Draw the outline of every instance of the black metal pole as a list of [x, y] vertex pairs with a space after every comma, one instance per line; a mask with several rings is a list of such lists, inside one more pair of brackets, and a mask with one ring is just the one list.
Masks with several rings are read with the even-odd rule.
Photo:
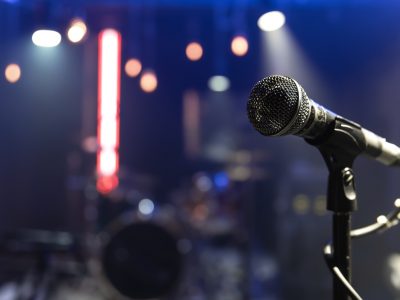
[[[351, 217], [350, 213], [333, 213], [333, 258], [335, 266], [339, 268], [341, 272], [348, 281], [351, 282], [351, 242], [350, 238], [351, 222]], [[350, 299], [347, 291], [342, 282], [334, 275], [333, 282], [333, 300], [346, 300]]]
[[[351, 230], [351, 214], [357, 207], [354, 179], [354, 175], [351, 168], [351, 163], [342, 157], [336, 155], [335, 159], [329, 159], [329, 177], [328, 184], [327, 209], [333, 212], [332, 222], [333, 238], [333, 262], [335, 267], [337, 267], [350, 284], [351, 282], [351, 238], [350, 234]], [[336, 276], [334, 276], [333, 283], [333, 300], [346, 300], [350, 299], [347, 290]]]

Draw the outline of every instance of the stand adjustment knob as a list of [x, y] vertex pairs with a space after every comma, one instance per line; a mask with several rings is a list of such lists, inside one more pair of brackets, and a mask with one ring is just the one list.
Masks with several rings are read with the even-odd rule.
[[342, 170], [342, 176], [344, 193], [347, 199], [351, 200], [355, 200], [356, 198], [356, 194], [354, 182], [354, 174], [351, 168], [350, 168], [347, 167]]

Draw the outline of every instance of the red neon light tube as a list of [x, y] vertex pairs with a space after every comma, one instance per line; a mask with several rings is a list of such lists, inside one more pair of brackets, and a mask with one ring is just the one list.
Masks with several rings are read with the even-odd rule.
[[121, 54], [121, 36], [119, 32], [113, 29], [106, 29], [100, 32], [98, 40], [99, 44], [99, 55], [98, 66], [99, 70], [98, 85], [98, 142], [99, 146], [97, 154], [97, 188], [99, 192], [106, 193], [110, 192], [118, 186], [119, 155], [119, 135], [120, 119], [119, 115], [120, 105], [120, 76]]

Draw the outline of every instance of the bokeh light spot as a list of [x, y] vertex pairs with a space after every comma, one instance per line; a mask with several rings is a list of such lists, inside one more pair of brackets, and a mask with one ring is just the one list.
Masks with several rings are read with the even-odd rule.
[[135, 77], [139, 75], [142, 69], [142, 65], [140, 61], [138, 59], [132, 58], [128, 60], [125, 65], [125, 71], [128, 77]]
[[222, 92], [228, 90], [230, 86], [230, 82], [228, 78], [224, 76], [218, 75], [211, 77], [208, 82], [208, 85], [211, 90], [217, 92]]
[[152, 200], [148, 199], [142, 199], [139, 203], [138, 208], [141, 214], [142, 213], [144, 215], [149, 215], [153, 213], [155, 206]]
[[143, 91], [147, 93], [150, 93], [156, 90], [158, 83], [157, 78], [154, 72], [152, 71], [144, 71], [140, 80], [140, 85]]
[[233, 38], [231, 44], [231, 49], [234, 55], [235, 54], [237, 56], [243, 56], [247, 54], [249, 46], [246, 38], [242, 36], [237, 36]]
[[7, 81], [11, 83], [15, 83], [20, 79], [21, 75], [21, 70], [18, 64], [10, 64], [6, 67], [5, 72], [5, 77]]
[[189, 60], [194, 61], [200, 60], [203, 54], [203, 49], [201, 45], [199, 43], [195, 42], [192, 42], [188, 44], [186, 48], [186, 55]]
[[74, 19], [71, 23], [71, 24], [67, 32], [68, 39], [73, 43], [77, 43], [83, 40], [83, 39], [86, 35], [87, 31], [87, 27], [84, 21], [80, 19]]

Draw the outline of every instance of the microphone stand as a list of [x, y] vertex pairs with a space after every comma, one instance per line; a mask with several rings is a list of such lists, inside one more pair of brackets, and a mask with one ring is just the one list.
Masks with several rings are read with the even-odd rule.
[[[354, 181], [354, 174], [352, 168], [354, 160], [365, 149], [365, 142], [362, 135], [358, 134], [358, 130], [346, 122], [342, 122], [341, 118], [336, 118], [332, 125], [330, 132], [319, 139], [313, 140], [306, 139], [307, 142], [317, 147], [321, 153], [325, 161], [329, 171], [327, 199], [327, 209], [333, 212], [332, 222], [333, 235], [332, 264], [339, 269], [339, 273], [343, 275], [347, 282], [351, 284], [351, 213], [357, 209], [357, 200]], [[333, 281], [333, 300], [346, 300], [350, 299], [348, 290], [338, 276], [334, 276]]]

